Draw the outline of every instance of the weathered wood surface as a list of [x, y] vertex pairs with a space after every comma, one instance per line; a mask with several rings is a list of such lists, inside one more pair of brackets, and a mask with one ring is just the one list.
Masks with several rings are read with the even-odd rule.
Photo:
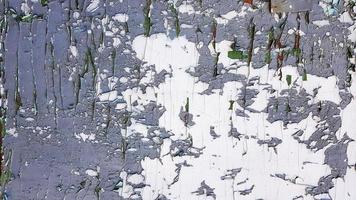
[[278, 1], [200, 0], [196, 1], [132, 0], [0, 0], [1, 22], [1, 51], [0, 55], [1, 77], [1, 129], [2, 137], [1, 194], [4, 199], [18, 200], [33, 199], [83, 199], [87, 200], [138, 199], [222, 199], [316, 199], [351, 200], [356, 198], [356, 123], [355, 53], [356, 28], [355, 1]]

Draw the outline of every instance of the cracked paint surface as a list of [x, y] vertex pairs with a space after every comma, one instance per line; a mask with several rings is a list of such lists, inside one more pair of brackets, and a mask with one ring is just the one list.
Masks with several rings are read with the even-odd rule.
[[143, 0], [132, 1], [126, 0], [0, 0], [1, 127], [1, 199], [83, 199], [87, 200], [136, 199], [222, 199], [226, 200], [245, 199], [313, 199], [356, 200], [356, 131], [355, 70], [356, 54], [356, 2], [352, 0], [287, 1], [277, 0], [266, 1], [212, 0], [185, 1]]

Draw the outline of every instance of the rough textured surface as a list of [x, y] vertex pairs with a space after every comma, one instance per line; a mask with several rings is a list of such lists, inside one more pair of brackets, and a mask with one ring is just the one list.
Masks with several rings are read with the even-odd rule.
[[3, 199], [15, 200], [26, 199], [83, 199], [87, 200], [136, 199], [274, 199], [318, 199], [349, 200], [356, 199], [356, 123], [355, 78], [356, 4], [354, 0], [311, 0], [289, 1], [273, 0], [270, 7], [268, 1], [216, 0], [104, 0], [0, 0], [1, 132], [1, 195]]

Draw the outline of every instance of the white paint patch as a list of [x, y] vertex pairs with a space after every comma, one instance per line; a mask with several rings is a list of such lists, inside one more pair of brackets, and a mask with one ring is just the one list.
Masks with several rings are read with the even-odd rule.
[[344, 12], [340, 15], [338, 19], [339, 19], [340, 22], [345, 23], [353, 24], [354, 22], [351, 17], [349, 13], [349, 12], [346, 11]]
[[129, 182], [133, 184], [138, 184], [143, 182], [144, 181], [144, 177], [142, 175], [138, 174], [132, 174], [134, 175], [130, 175], [127, 180]]
[[87, 12], [92, 12], [96, 11], [99, 7], [100, 0], [92, 0], [91, 2], [86, 9]]
[[85, 142], [87, 140], [91, 141], [94, 140], [95, 140], [95, 134], [88, 134], [82, 133], [76, 134], [75, 132], [75, 137], [79, 139], [81, 139]]
[[90, 169], [87, 169], [85, 172], [86, 174], [93, 177], [97, 177], [98, 176], [98, 172], [94, 170]]
[[237, 15], [238, 17], [238, 12], [234, 10], [232, 11], [231, 11], [221, 16], [224, 18], [230, 20], [236, 17]]
[[121, 43], [121, 42], [119, 38], [114, 37], [113, 40], [113, 45], [116, 49]]
[[356, 22], [355, 24], [351, 26], [348, 28], [350, 31], [350, 35], [348, 37], [349, 40], [353, 42], [356, 42]]
[[[148, 64], [152, 64], [156, 65], [156, 71], [160, 71], [164, 69], [169, 70], [171, 65], [174, 71], [177, 70], [182, 71], [197, 63], [198, 59], [198, 53], [195, 48], [195, 44], [186, 40], [185, 36], [171, 39], [166, 35], [161, 33], [160, 34], [156, 34], [149, 37], [142, 36], [142, 35], [135, 38], [132, 45], [137, 57], [142, 60], [147, 62]], [[179, 62], [173, 64], [171, 63], [178, 59], [179, 59]]]
[[[310, 116], [298, 124], [289, 125], [288, 129], [283, 129], [282, 122], [269, 123], [266, 119], [267, 113], [253, 113], [245, 111], [251, 118], [237, 117], [234, 113], [228, 110], [230, 100], [236, 100], [237, 96], [243, 85], [236, 82], [225, 83], [222, 95], [218, 93], [207, 95], [199, 94], [207, 88], [207, 84], [197, 82], [195, 78], [186, 73], [186, 69], [194, 70], [199, 56], [193, 44], [188, 41], [183, 37], [171, 40], [165, 34], [157, 34], [150, 37], [139, 36], [134, 39], [133, 46], [138, 58], [150, 65], [154, 64], [158, 71], [164, 69], [172, 69], [173, 77], [168, 79], [155, 90], [157, 94], [156, 102], [165, 106], [166, 111], [160, 119], [159, 124], [174, 134], [173, 139], [192, 137], [194, 147], [205, 147], [204, 152], [199, 158], [162, 156], [169, 152], [170, 140], [166, 138], [163, 142], [160, 160], [156, 159], [152, 160], [147, 158], [142, 162], [146, 184], [151, 185], [143, 189], [143, 199], [154, 199], [159, 194], [164, 194], [170, 199], [202, 199], [191, 192], [198, 188], [203, 180], [215, 189], [214, 192], [218, 199], [245, 199], [256, 199], [260, 198], [273, 199], [291, 199], [300, 194], [304, 194], [306, 185], [316, 185], [320, 177], [330, 173], [330, 169], [327, 165], [323, 165], [324, 157], [323, 150], [312, 153], [293, 138], [292, 134], [301, 129], [305, 130], [306, 135], [314, 132], [316, 123]], [[275, 70], [269, 70], [268, 66], [258, 69], [248, 68], [245, 63], [227, 58], [227, 52], [231, 50], [231, 41], [223, 41], [216, 44], [216, 51], [220, 52], [219, 63], [223, 64], [225, 70], [235, 67], [234, 73], [260, 77], [260, 84], [251, 87], [263, 91], [263, 83], [269, 83], [279, 91], [290, 88], [285, 80], [281, 82], [278, 77], [274, 76]], [[189, 97], [189, 112], [193, 114], [195, 125], [187, 128], [178, 116], [180, 111], [186, 102]], [[152, 94], [144, 94], [132, 91], [123, 94], [127, 100], [137, 100], [140, 105], [152, 98]], [[261, 111], [267, 106], [269, 96], [268, 91], [262, 92], [255, 98], [256, 102], [250, 107]], [[273, 137], [283, 139], [282, 143], [276, 147], [277, 154], [265, 145], [259, 145], [256, 139], [267, 139]], [[292, 82], [301, 83], [301, 79], [295, 67], [289, 66], [282, 67], [284, 80], [287, 74], [292, 75]], [[269, 175], [278, 173], [285, 173], [290, 177], [300, 176], [296, 180], [297, 184], [289, 185], [285, 181]], [[176, 164], [185, 161], [194, 167], [182, 167], [178, 182], [170, 186], [176, 176]], [[241, 172], [232, 180], [221, 180], [228, 170], [242, 167]], [[228, 136], [232, 124], [242, 134], [249, 137], [249, 140], [243, 137], [239, 140]], [[251, 195], [245, 196], [233, 191], [245, 189], [252, 185], [256, 185]], [[216, 133], [221, 136], [214, 140], [209, 134], [209, 126], [214, 126]], [[280, 192], [276, 193], [275, 190], [270, 190], [270, 185], [277, 185]], [[335, 81], [331, 79], [325, 85], [326, 90], [330, 90], [327, 86]], [[243, 181], [249, 178], [245, 184], [237, 186], [236, 183]], [[306, 160], [315, 164], [302, 164]], [[320, 79], [316, 84], [323, 86]], [[240, 108], [235, 101], [234, 108]], [[314, 77], [308, 77], [312, 83]], [[140, 130], [135, 124], [134, 129]], [[319, 96], [325, 99], [331, 97]], [[327, 94], [334, 94], [333, 90]]]
[[222, 24], [226, 25], [229, 21], [230, 20], [234, 19], [235, 17], [240, 16], [241, 12], [240, 15], [237, 11], [233, 10], [234, 11], [231, 11], [223, 15], [220, 16], [222, 17], [219, 17], [215, 18], [215, 19], [218, 24]]
[[73, 56], [76, 57], [78, 56], [78, 51], [76, 47], [77, 46], [72, 46], [72, 45], [68, 48], [70, 48], [70, 51]]
[[116, 91], [111, 91], [103, 93], [98, 96], [100, 101], [112, 101], [116, 99], [118, 95], [118, 92]]
[[312, 22], [314, 24], [318, 26], [318, 27], [327, 26], [325, 25], [330, 25], [329, 20], [316, 20]]
[[185, 4], [185, 3], [183, 4], [178, 7], [178, 11], [181, 13], [187, 13], [189, 15], [196, 13], [195, 12], [194, 8], [190, 5], [189, 4]]
[[79, 11], [78, 13], [76, 10], [73, 14], [74, 19], [79, 19], [80, 15]]
[[18, 133], [15, 128], [11, 128], [5, 132], [14, 137], [18, 137]]
[[109, 77], [107, 78], [108, 80], [108, 86], [110, 90], [114, 90], [114, 87], [117, 83], [119, 79], [116, 77]]
[[29, 15], [31, 13], [31, 9], [28, 5], [27, 3], [23, 3], [21, 4], [21, 8], [22, 12], [26, 15]]
[[306, 81], [301, 81], [300, 83], [305, 90], [310, 94], [313, 94], [313, 90], [316, 88], [320, 88], [317, 95], [315, 99], [315, 101], [319, 100], [321, 101], [325, 100], [326, 101], [331, 101], [337, 104], [339, 104], [341, 100], [337, 86], [337, 80], [335, 76], [333, 76], [326, 78], [316, 76], [308, 74], [307, 76], [308, 80]]
[[30, 117], [29, 117], [24, 120], [30, 122], [35, 121], [35, 119]]
[[129, 17], [127, 14], [121, 13], [116, 14], [113, 18], [115, 20], [119, 22], [122, 22], [123, 23], [128, 21]]

